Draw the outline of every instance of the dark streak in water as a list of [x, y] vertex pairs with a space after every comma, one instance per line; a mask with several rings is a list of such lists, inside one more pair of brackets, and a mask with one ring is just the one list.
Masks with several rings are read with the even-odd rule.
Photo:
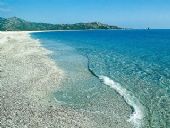
[[[87, 66], [90, 73], [94, 76], [99, 79], [99, 76], [95, 74], [91, 68], [90, 69], [90, 64], [88, 55], [86, 55], [87, 59]], [[123, 96], [122, 96], [116, 91], [117, 94], [121, 96], [127, 105], [130, 106], [130, 107], [132, 111], [131, 115], [132, 114], [136, 111], [135, 110], [134, 107], [128, 104], [124, 98]]]
[[99, 78], [99, 76], [95, 74], [91, 68], [90, 69], [90, 64], [88, 55], [86, 55], [87, 59], [88, 63], [87, 61], [87, 66], [90, 73], [94, 76], [98, 78]]

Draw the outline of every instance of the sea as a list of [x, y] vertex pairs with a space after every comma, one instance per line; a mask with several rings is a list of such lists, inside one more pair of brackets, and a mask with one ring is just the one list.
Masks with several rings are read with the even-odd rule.
[[32, 33], [32, 37], [41, 41], [42, 46], [52, 51], [52, 54], [49, 55], [64, 72], [65, 76], [64, 80], [61, 83], [60, 87], [55, 90], [53, 95], [55, 100], [58, 104], [84, 113], [88, 117], [95, 122], [102, 128], [170, 128], [170, 30], [156, 30], [134, 30], [93, 30], [71, 31], [64, 31], [44, 32]]

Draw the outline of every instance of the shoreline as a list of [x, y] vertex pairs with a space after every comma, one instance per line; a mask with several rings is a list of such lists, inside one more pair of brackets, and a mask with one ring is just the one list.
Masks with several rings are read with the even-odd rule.
[[[48, 38], [46, 43], [45, 41], [44, 44], [48, 48], [54, 51], [54, 59], [64, 70], [67, 76], [68, 80], [64, 81], [63, 85], [64, 87], [56, 91], [56, 102], [60, 103], [64, 105], [72, 106], [73, 108], [77, 108], [77, 110], [83, 111], [87, 114], [91, 116], [93, 116], [93, 120], [94, 120], [102, 127], [107, 127], [111, 126], [120, 127], [124, 125], [124, 127], [129, 127], [127, 128], [133, 127], [134, 123], [129, 121], [131, 115], [135, 113], [131, 110], [131, 106], [125, 101], [126, 100], [114, 90], [109, 88], [112, 92], [110, 96], [105, 92], [106, 95], [100, 96], [102, 95], [101, 90], [105, 91], [106, 86], [92, 70], [90, 70], [89, 60], [88, 56], [85, 56], [81, 54], [73, 47], [69, 45], [62, 43], [61, 44], [56, 39], [55, 42], [56, 43], [48, 42]], [[110, 107], [106, 108], [115, 114], [111, 114], [106, 110], [99, 106], [104, 104]], [[41, 37], [37, 32], [37, 38], [41, 38]], [[106, 118], [109, 123], [105, 124], [106, 120], [105, 121]], [[84, 94], [80, 93], [82, 89]], [[120, 122], [118, 123], [113, 124], [115, 123], [114, 122]], [[99, 89], [98, 91], [99, 87], [101, 87], [100, 90]], [[94, 101], [99, 101], [101, 102], [96, 102]], [[35, 33], [35, 37], [36, 39], [36, 35]], [[45, 35], [44, 33], [44, 37], [46, 37]], [[113, 121], [109, 122], [109, 120]], [[59, 60], [56, 59], [59, 58]], [[116, 113], [119, 112], [119, 114]]]
[[64, 72], [57, 66], [55, 62], [48, 57], [51, 52], [42, 47], [39, 41], [31, 38], [30, 34], [31, 32], [0, 32], [0, 95], [0, 122], [1, 120], [0, 127], [24, 127], [28, 128], [47, 127], [90, 127], [96, 127], [97, 124], [90, 119], [85, 116], [84, 114], [70, 108], [66, 108], [57, 104], [52, 101], [55, 99], [51, 99], [54, 91], [59, 87], [60, 83], [64, 78]]

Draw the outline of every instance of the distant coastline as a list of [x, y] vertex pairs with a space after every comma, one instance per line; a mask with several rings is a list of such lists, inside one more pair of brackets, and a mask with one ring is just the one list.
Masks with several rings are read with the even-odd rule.
[[44, 31], [49, 30], [53, 31], [58, 30], [112, 30], [123, 29], [123, 28], [116, 26], [105, 24], [98, 22], [81, 23], [69, 24], [57, 24], [43, 23], [39, 23], [26, 21], [22, 19], [16, 17], [8, 18], [4, 18], [0, 17], [0, 31]]

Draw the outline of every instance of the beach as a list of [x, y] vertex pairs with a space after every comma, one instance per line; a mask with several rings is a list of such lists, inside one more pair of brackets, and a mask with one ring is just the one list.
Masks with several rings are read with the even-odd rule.
[[0, 32], [0, 114], [0, 127], [25, 128], [35, 128], [39, 127], [44, 128], [50, 127], [67, 128], [75, 127], [73, 128], [88, 127], [97, 127], [96, 123], [87, 118], [81, 113], [68, 107], [64, 107], [61, 105], [56, 105], [54, 101], [53, 94], [56, 89], [60, 86], [60, 82], [64, 79], [64, 72], [57, 66], [55, 62], [48, 57], [52, 52], [42, 47], [39, 41], [31, 38], [29, 32]]
[[[99, 30], [93, 31], [89, 31], [36, 31], [0, 32], [0, 128], [12, 127], [13, 128], [132, 128], [169, 127], [169, 121], [169, 77], [170, 71], [168, 66], [170, 61], [169, 50], [170, 30], [151, 30], [149, 34], [147, 30], [124, 30], [113, 31]], [[150, 37], [153, 36], [154, 40]], [[135, 38], [131, 38], [135, 35]]]

